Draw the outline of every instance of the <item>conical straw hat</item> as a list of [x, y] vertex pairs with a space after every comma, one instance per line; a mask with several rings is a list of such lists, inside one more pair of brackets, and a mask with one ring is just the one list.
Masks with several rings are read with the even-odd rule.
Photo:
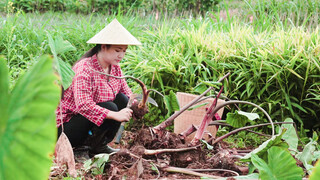
[[110, 23], [103, 29], [89, 40], [88, 39], [87, 43], [92, 44], [104, 44], [123, 45], [141, 45], [141, 43], [129, 32], [116, 20], [118, 19], [115, 19]]

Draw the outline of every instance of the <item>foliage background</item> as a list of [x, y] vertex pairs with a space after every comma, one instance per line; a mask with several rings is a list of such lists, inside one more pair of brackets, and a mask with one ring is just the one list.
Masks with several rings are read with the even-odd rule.
[[[3, 11], [0, 23], [0, 54], [5, 55], [9, 66], [12, 83], [34, 63], [36, 58], [44, 54], [51, 54], [47, 35], [48, 31], [56, 39], [59, 35], [76, 47], [77, 51], [65, 53], [61, 59], [72, 64], [86, 51], [92, 46], [84, 43], [114, 18], [118, 19], [127, 29], [144, 44], [140, 47], [130, 47], [122, 66], [126, 74], [140, 78], [147, 86], [168, 95], [170, 90], [176, 92], [180, 91], [200, 94], [206, 87], [203, 81], [215, 81], [227, 72], [232, 72], [231, 76], [224, 83], [225, 87], [224, 95], [231, 99], [245, 100], [258, 104], [265, 109], [275, 121], [282, 121], [289, 116], [300, 125], [301, 133], [305, 133], [304, 128], [313, 129], [318, 129], [320, 125], [320, 64], [319, 56], [320, 48], [319, 27], [319, 14], [320, 2], [311, 0], [273, 1], [256, 0], [252, 1], [166, 1], [118, 1], [114, 0], [86, 1], [52, 1], [32, 1], [25, 0], [1, 2], [0, 7]], [[151, 107], [152, 112], [146, 118], [146, 124], [156, 124], [165, 119], [166, 111], [162, 98], [152, 94], [160, 105], [160, 109]], [[139, 87], [133, 82], [128, 80], [134, 91], [139, 92]], [[252, 107], [240, 106], [243, 111], [255, 111]], [[201, 2], [201, 6], [197, 6], [196, 2]]]

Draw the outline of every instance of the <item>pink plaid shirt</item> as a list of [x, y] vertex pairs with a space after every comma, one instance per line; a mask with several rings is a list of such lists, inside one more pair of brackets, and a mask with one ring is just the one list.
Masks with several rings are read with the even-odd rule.
[[[97, 103], [109, 101], [113, 101], [119, 92], [123, 93], [129, 97], [131, 96], [132, 92], [126, 83], [125, 79], [118, 79], [110, 77], [107, 81], [107, 76], [94, 71], [104, 72], [97, 60], [96, 55], [91, 56], [93, 57], [86, 58], [76, 63], [73, 69], [75, 73], [71, 86], [64, 92], [64, 98], [61, 102], [62, 111], [61, 110], [59, 105], [56, 111], [56, 119], [57, 127], [59, 127], [62, 123], [67, 122], [71, 119], [71, 117], [77, 114], [81, 114], [82, 115], [94, 123], [99, 126], [101, 125], [108, 114], [109, 110], [104, 108], [97, 105]], [[122, 77], [123, 75], [121, 69], [119, 65], [112, 65], [111, 67], [110, 74], [114, 76]], [[62, 118], [61, 117], [60, 112], [62, 112]]]

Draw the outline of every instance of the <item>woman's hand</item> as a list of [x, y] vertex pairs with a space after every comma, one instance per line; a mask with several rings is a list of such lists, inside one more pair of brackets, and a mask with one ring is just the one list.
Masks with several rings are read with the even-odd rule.
[[132, 110], [128, 108], [125, 108], [119, 111], [120, 112], [109, 111], [109, 112], [106, 118], [109, 119], [113, 119], [119, 122], [128, 122], [132, 116]]

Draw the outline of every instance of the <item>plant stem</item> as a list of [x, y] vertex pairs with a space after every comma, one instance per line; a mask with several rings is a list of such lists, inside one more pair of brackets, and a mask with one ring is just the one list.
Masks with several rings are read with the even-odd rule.
[[196, 147], [188, 147], [188, 148], [172, 149], [165, 149], [151, 150], [145, 149], [144, 154], [147, 155], [154, 155], [162, 153], [170, 152], [171, 153], [176, 152], [180, 152], [192, 150], [196, 150], [198, 148]]
[[[276, 122], [274, 123], [267, 123], [255, 125], [249, 126], [244, 127], [236, 129], [222, 136], [221, 136], [214, 140], [215, 141], [211, 144], [213, 145], [218, 142], [228, 137], [233, 134], [234, 134], [243, 130], [251, 129], [252, 128], [264, 126], [276, 124], [293, 124], [293, 122]], [[213, 138], [211, 138], [207, 141], [209, 141], [213, 140]]]
[[[214, 118], [215, 113], [213, 111], [214, 108], [216, 107], [218, 100], [219, 97], [222, 92], [223, 88], [223, 86], [222, 86], [219, 92], [214, 101], [209, 108], [206, 113], [201, 123], [199, 128], [196, 133], [196, 134], [193, 139], [191, 143], [192, 144], [194, 145], [199, 143], [199, 140], [203, 138], [204, 132], [209, 124]], [[221, 119], [216, 119], [219, 120]]]
[[195, 172], [192, 170], [186, 169], [186, 168], [170, 167], [171, 166], [164, 168], [161, 169], [164, 171], [178, 173], [182, 173], [190, 175], [202, 177], [206, 177], [216, 179], [222, 178], [218, 176], [215, 176], [207, 174]]
[[[231, 125], [224, 123], [222, 123], [214, 121], [209, 124], [210, 125], [215, 125], [224, 126], [233, 127]], [[270, 136], [272, 135], [260, 133], [250, 130], [247, 129], [246, 131], [259, 135], [264, 136]]]
[[246, 101], [230, 100], [232, 101], [228, 101], [218, 105], [214, 108], [213, 112], [214, 114], [218, 112], [218, 110], [219, 110], [225, 106], [227, 106], [231, 104], [248, 104], [254, 106], [263, 112], [266, 116], [269, 121], [271, 126], [272, 126], [272, 137], [273, 137], [275, 132], [274, 128], [274, 124], [270, 116], [269, 115], [264, 109], [257, 105], [253, 103]]
[[[153, 128], [151, 129], [153, 130], [155, 134], [160, 134], [161, 131], [167, 127], [172, 124], [173, 120], [190, 107], [199, 101], [199, 99], [200, 99], [210, 91], [215, 88], [213, 87], [209, 87], [208, 89], [196, 98], [194, 99], [186, 105], [179, 111], [176, 112], [172, 115], [169, 118]], [[230, 72], [229, 72], [217, 81], [218, 82], [220, 82], [224, 80], [224, 79], [230, 75]]]

